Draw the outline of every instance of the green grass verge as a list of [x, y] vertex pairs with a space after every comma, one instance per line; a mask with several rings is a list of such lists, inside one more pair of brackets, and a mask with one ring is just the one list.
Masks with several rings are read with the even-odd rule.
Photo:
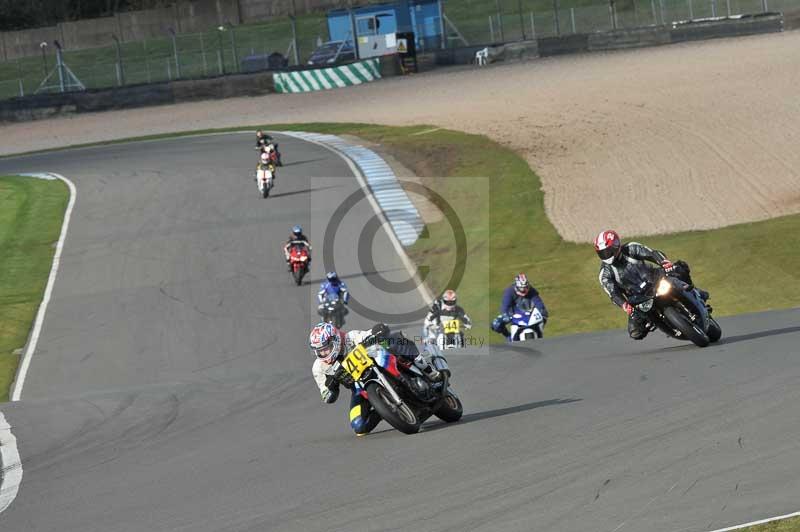
[[23, 347], [25, 343], [43, 295], [51, 267], [53, 257], [69, 195], [67, 187], [60, 181], [49, 181], [25, 177], [0, 176], [0, 402], [8, 400], [9, 385], [13, 380], [20, 356], [14, 351]]
[[[442, 129], [419, 135], [414, 135], [434, 128], [430, 126], [393, 127], [362, 124], [309, 123], [260, 125], [156, 135], [113, 141], [154, 140], [195, 134], [247, 130], [297, 130], [354, 135], [379, 144], [418, 175], [462, 177], [489, 176], [489, 195], [464, 189], [463, 181], [425, 177], [422, 182], [446, 198], [460, 215], [471, 244], [465, 277], [458, 288], [461, 301], [477, 323], [475, 334], [498, 340], [488, 329], [488, 323], [496, 313], [502, 291], [518, 272], [525, 271], [540, 291], [551, 313], [547, 336], [625, 327], [626, 316], [610, 302], [597, 281], [599, 263], [591, 244], [576, 244], [563, 241], [545, 215], [540, 179], [519, 155], [485, 137]], [[649, 237], [623, 235], [626, 240], [636, 239], [666, 252], [673, 259], [682, 258], [691, 264], [693, 276], [700, 286], [712, 292], [712, 302], [717, 316], [794, 307], [800, 302], [800, 214], [754, 223], [742, 224], [720, 229]], [[455, 256], [449, 227], [442, 221], [428, 226], [429, 236], [411, 247], [410, 254], [418, 264], [431, 268], [429, 283], [434, 292], [443, 290]]]
[[[545, 214], [540, 180], [523, 159], [512, 151], [482, 136], [442, 130], [422, 135], [411, 135], [430, 128], [424, 126], [403, 128], [360, 125], [312, 125], [296, 126], [308, 130], [351, 134], [379, 143], [420, 176], [473, 176], [483, 174], [491, 176], [489, 197], [464, 190], [463, 181], [431, 178], [423, 179], [424, 183], [443, 195], [461, 212], [470, 213], [463, 221], [471, 241], [466, 276], [458, 288], [461, 300], [477, 322], [476, 334], [489, 334], [487, 324], [496, 313], [502, 291], [519, 271], [526, 272], [540, 291], [551, 313], [548, 336], [624, 327], [626, 316], [610, 302], [598, 283], [599, 262], [591, 244], [573, 244], [561, 239]], [[626, 240], [637, 240], [664, 251], [672, 258], [689, 261], [696, 282], [712, 294], [711, 302], [718, 316], [793, 307], [800, 303], [800, 214], [754, 223], [742, 224], [720, 229], [647, 237], [623, 235]], [[417, 263], [429, 266], [432, 272], [431, 287], [436, 291], [442, 291], [454, 257], [450, 230], [445, 221], [429, 226], [430, 236], [411, 248], [411, 256]], [[483, 265], [487, 263], [489, 267], [488, 280]], [[647, 213], [628, 213], [643, 216]]]
[[800, 532], [800, 517], [787, 519], [741, 529], [741, 532]]

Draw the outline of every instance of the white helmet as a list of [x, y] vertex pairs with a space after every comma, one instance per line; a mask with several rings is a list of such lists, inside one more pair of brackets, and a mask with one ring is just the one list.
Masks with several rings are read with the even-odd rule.
[[266, 164], [269, 162], [269, 158], [267, 154], [268, 153], [262, 153], [260, 157], [261, 163]]

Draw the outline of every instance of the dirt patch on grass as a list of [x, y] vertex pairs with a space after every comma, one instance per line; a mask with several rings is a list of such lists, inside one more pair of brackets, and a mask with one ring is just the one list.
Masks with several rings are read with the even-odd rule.
[[[269, 119], [277, 123], [330, 121], [380, 123], [395, 125], [425, 124], [485, 134], [521, 153], [541, 177], [547, 213], [561, 236], [570, 241], [588, 241], [602, 228], [615, 227], [627, 236], [712, 228], [799, 212], [798, 202], [785, 200], [800, 194], [800, 98], [796, 97], [800, 81], [800, 31], [635, 50], [557, 58], [473, 70], [443, 71], [322, 93], [241, 98], [121, 111], [0, 127], [3, 138], [0, 154], [138, 135], [256, 123]], [[419, 175], [446, 168], [446, 151], [435, 168], [412, 169]], [[492, 168], [482, 168], [483, 175], [491, 175]]]

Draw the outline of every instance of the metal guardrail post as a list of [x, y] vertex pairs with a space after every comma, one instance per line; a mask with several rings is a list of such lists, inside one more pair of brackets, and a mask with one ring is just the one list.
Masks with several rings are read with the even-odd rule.
[[48, 72], [46, 53], [47, 43], [48, 42], [44, 41], [39, 44], [42, 54], [43, 72], [43, 76], [47, 78]]
[[489, 22], [490, 39], [492, 43], [496, 42], [495, 40], [495, 36], [493, 24], [493, 16], [490, 15], [488, 18]]
[[571, 6], [570, 11], [571, 20], [572, 32], [573, 34], [577, 33], [576, 28], [575, 12], [575, 8]]
[[518, 14], [519, 18], [522, 37], [523, 40], [527, 40], [527, 38], [525, 32], [525, 27], [522, 10], [522, 0], [518, 0]]
[[693, 5], [693, 4], [692, 0], [687, 0], [688, 6], [689, 20], [694, 20]]
[[289, 15], [292, 33], [293, 51], [293, 57], [296, 65], [300, 65], [299, 58], [297, 40], [296, 17], [293, 15]]
[[731, 15], [731, 7], [730, 0], [726, 0], [727, 16], [730, 17]]

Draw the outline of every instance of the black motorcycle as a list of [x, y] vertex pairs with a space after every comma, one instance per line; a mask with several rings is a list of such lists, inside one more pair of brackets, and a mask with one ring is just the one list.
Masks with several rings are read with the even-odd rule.
[[634, 316], [644, 321], [649, 331], [661, 330], [669, 336], [677, 339], [690, 341], [699, 347], [705, 347], [721, 338], [722, 334], [721, 327], [711, 315], [709, 309], [689, 280], [688, 269], [685, 278], [681, 279], [681, 273], [667, 274], [663, 269], [653, 268], [642, 264], [637, 268], [628, 268], [625, 273], [625, 286], [629, 287], [627, 297], [628, 301], [634, 308]]
[[431, 364], [442, 374], [442, 380], [432, 383], [416, 366], [404, 364], [372, 337], [359, 344], [332, 366], [332, 373], [336, 381], [349, 388], [355, 387], [370, 403], [380, 417], [398, 430], [406, 434], [416, 434], [425, 420], [433, 415], [446, 422], [456, 422], [462, 417], [463, 409], [461, 401], [449, 385], [450, 371], [445, 359], [439, 355], [432, 355]]
[[344, 317], [347, 311], [341, 299], [337, 299], [333, 300], [326, 300], [319, 306], [318, 311], [324, 322], [330, 323], [336, 327], [341, 328], [345, 322]]

